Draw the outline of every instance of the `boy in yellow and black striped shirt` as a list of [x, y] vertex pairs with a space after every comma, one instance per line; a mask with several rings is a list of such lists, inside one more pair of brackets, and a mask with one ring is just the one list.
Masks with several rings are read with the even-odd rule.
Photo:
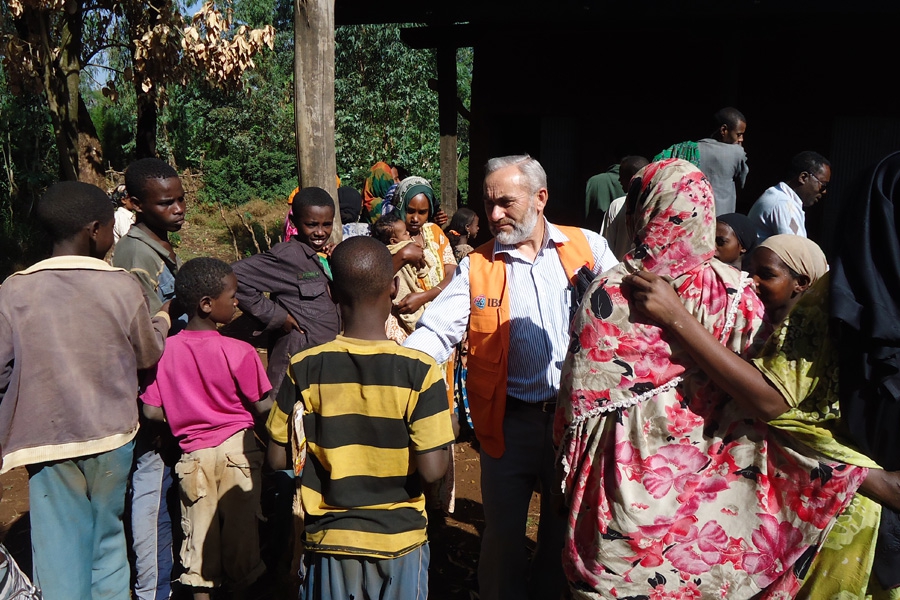
[[428, 545], [422, 481], [436, 481], [446, 472], [453, 435], [443, 378], [432, 358], [421, 352], [401, 347], [386, 338], [384, 327], [396, 286], [390, 253], [384, 245], [368, 237], [354, 237], [336, 246], [331, 261], [334, 291], [342, 312], [345, 332], [334, 341], [297, 354], [293, 358], [267, 424], [274, 443], [288, 444], [290, 415], [298, 401], [304, 404], [303, 424], [307, 438], [307, 459], [301, 478], [301, 495], [306, 517], [302, 542], [306, 551], [307, 574], [301, 598], [323, 600], [340, 597], [423, 598], [427, 596]]

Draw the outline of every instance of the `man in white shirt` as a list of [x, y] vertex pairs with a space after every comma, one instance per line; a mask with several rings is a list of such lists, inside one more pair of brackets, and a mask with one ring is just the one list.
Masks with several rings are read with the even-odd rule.
[[[562, 363], [568, 347], [572, 304], [579, 302], [573, 284], [576, 273], [586, 266], [596, 274], [617, 264], [603, 237], [589, 230], [551, 225], [543, 216], [548, 197], [546, 174], [537, 160], [525, 155], [491, 159], [485, 167], [484, 200], [488, 224], [495, 238], [463, 259], [447, 288], [429, 305], [405, 346], [422, 350], [440, 363], [445, 361], [468, 328], [469, 342], [467, 391], [475, 432], [481, 446], [482, 498], [485, 519], [478, 573], [481, 600], [558, 599], [566, 586], [560, 558], [565, 532], [565, 518], [551, 505], [550, 496], [557, 491], [552, 431]], [[529, 569], [523, 544], [530, 498], [537, 483], [542, 494], [537, 546]]]
[[826, 195], [831, 178], [831, 164], [824, 156], [812, 151], [805, 151], [796, 155], [792, 160], [788, 179], [768, 188], [754, 204], [748, 215], [757, 227], [760, 243], [772, 235], [781, 234], [791, 234], [807, 237], [804, 209], [811, 207]]

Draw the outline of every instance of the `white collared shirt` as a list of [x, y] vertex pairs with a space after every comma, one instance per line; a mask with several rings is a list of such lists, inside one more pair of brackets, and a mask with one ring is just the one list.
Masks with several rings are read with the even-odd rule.
[[[513, 246], [501, 244], [495, 240], [493, 255], [505, 254], [510, 302], [510, 334], [508, 360], [507, 394], [525, 401], [539, 402], [554, 399], [558, 391], [562, 366], [569, 344], [571, 294], [568, 279], [556, 251], [556, 244], [568, 241], [567, 236], [545, 219], [544, 239], [536, 257], [532, 262]], [[416, 330], [403, 345], [426, 352], [440, 363], [446, 361], [466, 331], [471, 307], [469, 272], [470, 266], [468, 256], [460, 263], [450, 284], [428, 307], [418, 323]], [[593, 232], [582, 229], [591, 248], [595, 263], [593, 272], [600, 273], [618, 264], [604, 238]]]
[[767, 189], [752, 206], [748, 216], [757, 228], [760, 243], [772, 235], [781, 234], [792, 234], [807, 237], [807, 231], [805, 225], [805, 215], [802, 201], [793, 189], [785, 182], [780, 183]]

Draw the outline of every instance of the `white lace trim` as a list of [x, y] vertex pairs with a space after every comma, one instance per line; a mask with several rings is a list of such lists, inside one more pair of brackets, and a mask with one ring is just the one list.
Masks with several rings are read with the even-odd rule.
[[563, 470], [564, 475], [561, 482], [561, 492], [566, 493], [566, 480], [571, 468], [566, 455], [571, 438], [577, 427], [587, 420], [607, 413], [637, 405], [659, 394], [672, 389], [683, 381], [679, 375], [661, 386], [618, 402], [603, 404], [577, 417], [567, 427], [559, 448], [557, 459]]
[[721, 335], [719, 341], [722, 345], [726, 345], [726, 342], [735, 324], [738, 310], [743, 297], [743, 289], [748, 285], [751, 280], [742, 276], [744, 272], [741, 272], [741, 276], [738, 287], [727, 309], [726, 317], [726, 321]]

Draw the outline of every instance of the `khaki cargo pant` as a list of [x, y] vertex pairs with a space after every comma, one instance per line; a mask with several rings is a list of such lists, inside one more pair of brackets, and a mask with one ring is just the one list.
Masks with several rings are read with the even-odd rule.
[[178, 578], [183, 584], [195, 587], [217, 587], [227, 578], [237, 590], [250, 586], [266, 569], [260, 558], [258, 530], [263, 452], [257, 447], [252, 430], [247, 429], [237, 433], [218, 446], [185, 454], [177, 464], [176, 469], [180, 484], [181, 519], [184, 536], [180, 556], [185, 572]]

